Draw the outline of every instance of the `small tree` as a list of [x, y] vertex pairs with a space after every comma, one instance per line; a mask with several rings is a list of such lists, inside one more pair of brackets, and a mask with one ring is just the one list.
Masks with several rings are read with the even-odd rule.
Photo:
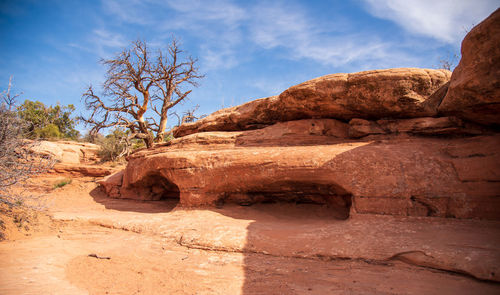
[[171, 115], [175, 115], [176, 116], [178, 121], [177, 126], [179, 126], [185, 123], [190, 123], [202, 118], [206, 117], [206, 115], [198, 115], [200, 116], [195, 115], [195, 112], [199, 109], [199, 105], [197, 105], [191, 109], [184, 111], [182, 117], [177, 114], [176, 112], [172, 112]]
[[142, 138], [148, 148], [152, 147], [154, 142], [162, 142], [165, 136], [169, 110], [188, 97], [192, 90], [184, 89], [185, 85], [198, 86], [197, 81], [204, 77], [198, 73], [196, 65], [197, 60], [190, 57], [184, 60], [180, 57], [183, 51], [179, 49], [178, 42], [174, 39], [169, 46], [165, 55], [160, 49], [154, 56], [149, 51], [145, 42], [137, 41], [132, 43], [131, 49], [125, 49], [113, 59], [103, 60], [102, 63], [108, 68], [102, 96], [95, 94], [91, 85], [83, 95], [87, 109], [91, 111], [91, 116], [81, 119], [92, 127], [91, 132], [97, 132], [103, 128], [120, 127], [130, 130], [129, 138]]
[[115, 161], [120, 158], [124, 156], [129, 154], [130, 148], [130, 144], [126, 141], [127, 135], [124, 131], [117, 128], [97, 142], [100, 146], [99, 154], [100, 158], [104, 161]]
[[439, 63], [437, 67], [437, 68], [441, 69], [445, 69], [451, 71], [455, 70], [454, 69], [457, 65], [460, 58], [458, 54], [456, 53], [450, 54], [452, 53], [448, 53], [448, 55], [439, 59]]

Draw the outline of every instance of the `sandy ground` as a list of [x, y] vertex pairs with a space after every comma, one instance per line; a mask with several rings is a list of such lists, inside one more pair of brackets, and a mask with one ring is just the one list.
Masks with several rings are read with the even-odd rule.
[[191, 210], [176, 207], [176, 201], [144, 202], [107, 199], [96, 186], [93, 178], [73, 179], [72, 183], [54, 190], [52, 185], [59, 180], [57, 175], [35, 179], [29, 188], [33, 194], [44, 194], [43, 203], [50, 218], [38, 218], [39, 225], [0, 243], [0, 294], [500, 294], [498, 279], [500, 260], [500, 226], [498, 222], [470, 220], [448, 220], [436, 218], [400, 218], [388, 216], [356, 215], [345, 221], [338, 220], [331, 216], [326, 208], [313, 205], [275, 204], [263, 204], [247, 207], [228, 205], [218, 209], [206, 208]]

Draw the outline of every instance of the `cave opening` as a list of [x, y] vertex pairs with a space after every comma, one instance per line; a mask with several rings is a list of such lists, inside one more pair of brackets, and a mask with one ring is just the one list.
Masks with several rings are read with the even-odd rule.
[[162, 200], [173, 200], [178, 202], [180, 199], [180, 191], [177, 185], [169, 180], [163, 176], [158, 174], [149, 175], [142, 180], [140, 186], [142, 189], [143, 200], [148, 200], [157, 201]]
[[331, 183], [325, 184], [321, 183], [298, 181], [280, 181], [264, 185], [260, 185], [247, 190], [243, 192], [229, 193], [226, 196], [225, 202], [232, 202], [244, 206], [250, 206], [258, 204], [292, 204], [297, 206], [306, 205], [309, 209], [312, 206], [321, 207], [326, 210], [337, 219], [345, 219], [349, 218], [352, 201], [352, 195], [340, 186]]

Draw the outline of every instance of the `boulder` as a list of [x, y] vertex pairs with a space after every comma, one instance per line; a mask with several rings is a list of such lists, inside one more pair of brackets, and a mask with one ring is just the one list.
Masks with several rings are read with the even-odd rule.
[[444, 70], [418, 69], [412, 68], [400, 68], [398, 69], [377, 70], [348, 74], [333, 74], [317, 78], [289, 88], [278, 96], [263, 98], [232, 108], [223, 109], [193, 123], [184, 124], [174, 129], [174, 136], [179, 137], [199, 132], [214, 131], [237, 131], [261, 128], [275, 123], [302, 119], [321, 118], [328, 118], [348, 121], [353, 118], [380, 119], [389, 117], [400, 118], [432, 116], [437, 115], [437, 106], [446, 91], [441, 91], [434, 95], [431, 100], [427, 100], [450, 80], [451, 72]]
[[122, 187], [123, 174], [123, 170], [120, 171], [115, 173], [107, 176], [101, 180], [100, 179], [97, 183], [103, 187], [106, 193], [109, 197], [116, 198], [120, 197], [120, 192], [119, 192], [121, 185]]
[[348, 74], [335, 74], [317, 78], [289, 88], [280, 95], [279, 106], [284, 108], [283, 115], [286, 121], [295, 119], [299, 117], [310, 117], [333, 118], [347, 121], [353, 118], [378, 119], [389, 117], [400, 118], [406, 118], [432, 116], [436, 115], [436, 109], [424, 103], [436, 90], [448, 82], [452, 72], [444, 70], [437, 70], [406, 68], [377, 70]]
[[439, 112], [443, 114], [454, 115], [481, 124], [495, 126], [500, 126], [500, 18], [500, 9], [497, 9], [494, 13], [470, 31], [463, 40], [461, 51], [462, 56], [460, 62], [453, 72], [448, 91], [439, 107]]

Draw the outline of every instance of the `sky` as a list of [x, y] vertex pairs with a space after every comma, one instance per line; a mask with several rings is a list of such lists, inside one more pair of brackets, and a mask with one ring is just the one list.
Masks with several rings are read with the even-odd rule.
[[13, 77], [13, 92], [23, 92], [21, 99], [39, 100], [46, 104], [74, 104], [78, 114], [87, 114], [80, 96], [90, 84], [98, 90], [104, 81], [106, 69], [99, 60], [112, 58], [137, 39], [145, 41], [151, 49], [166, 49], [173, 36], [180, 41], [180, 46], [186, 54], [198, 59], [199, 71], [206, 76], [189, 96], [189, 100], [176, 108], [179, 113], [196, 105], [200, 106], [197, 114], [209, 114], [221, 108], [238, 105], [255, 99], [279, 94], [289, 87], [322, 75], [398, 67], [439, 68], [440, 60], [453, 60], [453, 56], [460, 53], [460, 43], [466, 33], [500, 6], [500, 0], [289, 0], [285, 1], [189, 0], [43, 0], [0, 0], [0, 90], [6, 90], [10, 75]]

